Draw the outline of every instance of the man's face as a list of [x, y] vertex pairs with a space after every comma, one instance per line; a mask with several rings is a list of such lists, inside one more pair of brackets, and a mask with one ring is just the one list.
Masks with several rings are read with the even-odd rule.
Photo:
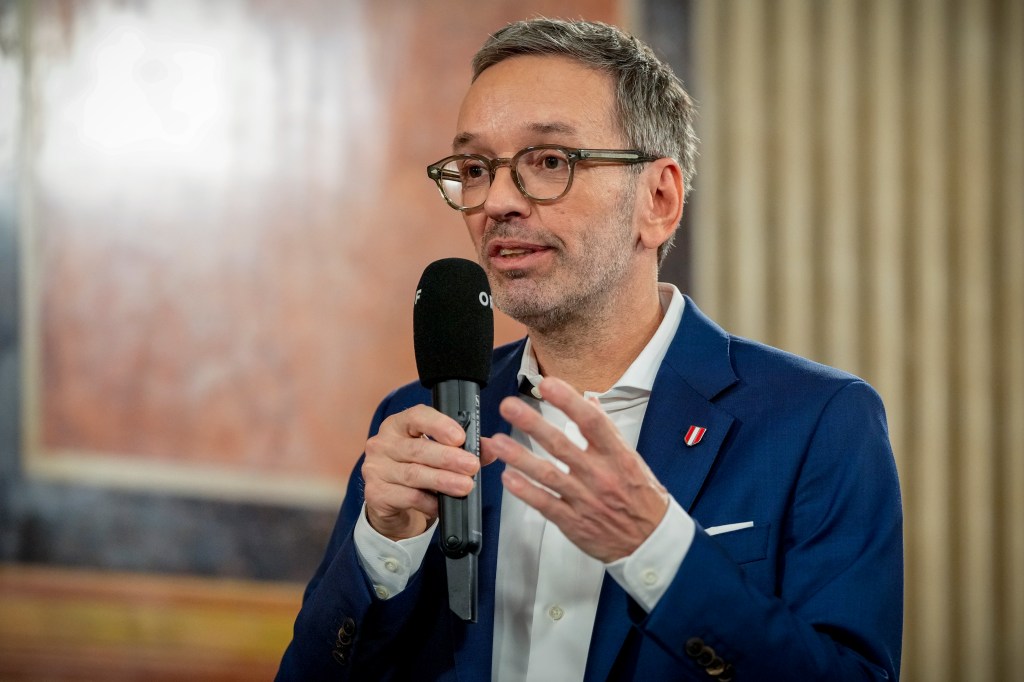
[[[578, 163], [572, 186], [565, 196], [551, 203], [535, 203], [519, 193], [506, 166], [498, 169], [484, 206], [463, 214], [500, 309], [536, 331], [553, 330], [579, 318], [612, 313], [615, 296], [627, 295], [629, 278], [635, 275], [637, 237], [634, 228], [635, 181], [627, 166]], [[485, 70], [469, 89], [460, 111], [454, 152], [508, 158], [524, 147], [542, 144], [556, 144], [572, 148], [622, 148], [625, 144], [616, 124], [612, 77], [567, 58], [551, 56], [523, 56], [507, 59]]]

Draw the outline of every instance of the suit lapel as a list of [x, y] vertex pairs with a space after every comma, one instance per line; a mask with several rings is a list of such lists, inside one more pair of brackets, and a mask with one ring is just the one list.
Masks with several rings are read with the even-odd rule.
[[[688, 297], [680, 326], [658, 371], [637, 444], [637, 448], [656, 477], [683, 508], [690, 511], [734, 421], [733, 417], [712, 403], [712, 399], [737, 381], [731, 366], [728, 335], [709, 320]], [[602, 587], [587, 664], [585, 680], [606, 680], [629, 632], [632, 622], [628, 615], [631, 600], [614, 579], [606, 574]], [[700, 442], [688, 447], [685, 438], [690, 425], [706, 429]]]
[[[690, 510], [733, 423], [733, 417], [702, 397], [686, 384], [678, 381], [663, 382], [660, 391], [657, 383], [646, 413], [637, 448], [656, 477], [683, 508]], [[686, 435], [691, 426], [707, 429], [700, 441], [690, 447], [686, 442]]]
[[[683, 316], [676, 334], [658, 371], [638, 441], [637, 448], [658, 479], [685, 510], [690, 510], [734, 421], [732, 416], [714, 404], [714, 398], [738, 381], [731, 367], [728, 335], [703, 314], [688, 297]], [[687, 446], [686, 435], [691, 426], [705, 429], [699, 441]]]

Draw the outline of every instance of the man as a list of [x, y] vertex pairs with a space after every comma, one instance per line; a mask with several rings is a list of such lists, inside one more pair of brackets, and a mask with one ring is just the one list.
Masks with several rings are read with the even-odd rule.
[[483, 525], [479, 623], [464, 623], [448, 611], [444, 560], [434, 540], [438, 492], [460, 497], [469, 491], [479, 462], [458, 447], [465, 437], [457, 423], [429, 407], [430, 394], [415, 384], [388, 395], [374, 417], [364, 456], [354, 473], [324, 560], [308, 587], [279, 679], [518, 680], [811, 680], [895, 679], [898, 675], [902, 621], [901, 505], [882, 407], [875, 391], [856, 378], [725, 333], [671, 286], [657, 284], [658, 267], [680, 219], [695, 157], [691, 102], [676, 77], [640, 42], [606, 25], [541, 19], [511, 25], [492, 36], [474, 59], [474, 78], [460, 110], [452, 155], [429, 168], [447, 202], [462, 213], [498, 306], [528, 327], [527, 340], [495, 350], [491, 380], [482, 393]]

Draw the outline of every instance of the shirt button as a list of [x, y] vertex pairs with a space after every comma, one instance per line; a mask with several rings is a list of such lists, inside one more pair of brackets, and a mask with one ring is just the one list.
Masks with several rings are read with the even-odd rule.
[[399, 569], [399, 562], [394, 558], [388, 558], [384, 559], [384, 566], [386, 570], [393, 573], [397, 573]]
[[554, 621], [560, 620], [565, 614], [564, 610], [559, 606], [556, 605], [551, 607], [548, 612], [549, 617]]
[[375, 593], [379, 599], [384, 600], [389, 599], [390, 593], [387, 588], [381, 585], [375, 585], [374, 588]]
[[658, 580], [658, 574], [653, 570], [649, 569], [643, 572], [642, 577], [643, 583], [648, 586], [653, 586], [657, 584]]

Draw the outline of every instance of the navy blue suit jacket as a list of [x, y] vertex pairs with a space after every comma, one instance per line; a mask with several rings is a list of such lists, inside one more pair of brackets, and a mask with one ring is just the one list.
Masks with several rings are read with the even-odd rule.
[[[657, 374], [637, 448], [659, 480], [699, 525], [693, 544], [659, 604], [648, 615], [606, 574], [587, 660], [586, 680], [712, 680], [705, 667], [710, 657], [731, 665], [737, 680], [822, 680], [897, 679], [900, 663], [903, 595], [902, 514], [899, 487], [881, 402], [873, 389], [858, 378], [726, 333], [687, 300], [680, 327]], [[378, 600], [357, 561], [352, 532], [363, 502], [360, 462], [353, 475], [323, 562], [308, 585], [278, 680], [488, 680], [491, 669], [495, 570], [501, 497], [500, 462], [486, 468], [482, 474], [484, 541], [481, 558], [479, 623], [463, 623], [448, 610], [443, 556], [434, 543], [405, 591], [389, 600]], [[491, 380], [481, 394], [483, 435], [511, 430], [498, 414], [499, 400], [516, 393], [523, 341], [496, 349]], [[430, 403], [430, 393], [415, 383], [393, 392], [378, 408], [369, 431], [374, 434], [385, 417], [419, 403]], [[688, 448], [683, 439], [691, 424], [708, 429], [699, 444]], [[705, 528], [751, 521], [753, 527], [710, 536]]]

